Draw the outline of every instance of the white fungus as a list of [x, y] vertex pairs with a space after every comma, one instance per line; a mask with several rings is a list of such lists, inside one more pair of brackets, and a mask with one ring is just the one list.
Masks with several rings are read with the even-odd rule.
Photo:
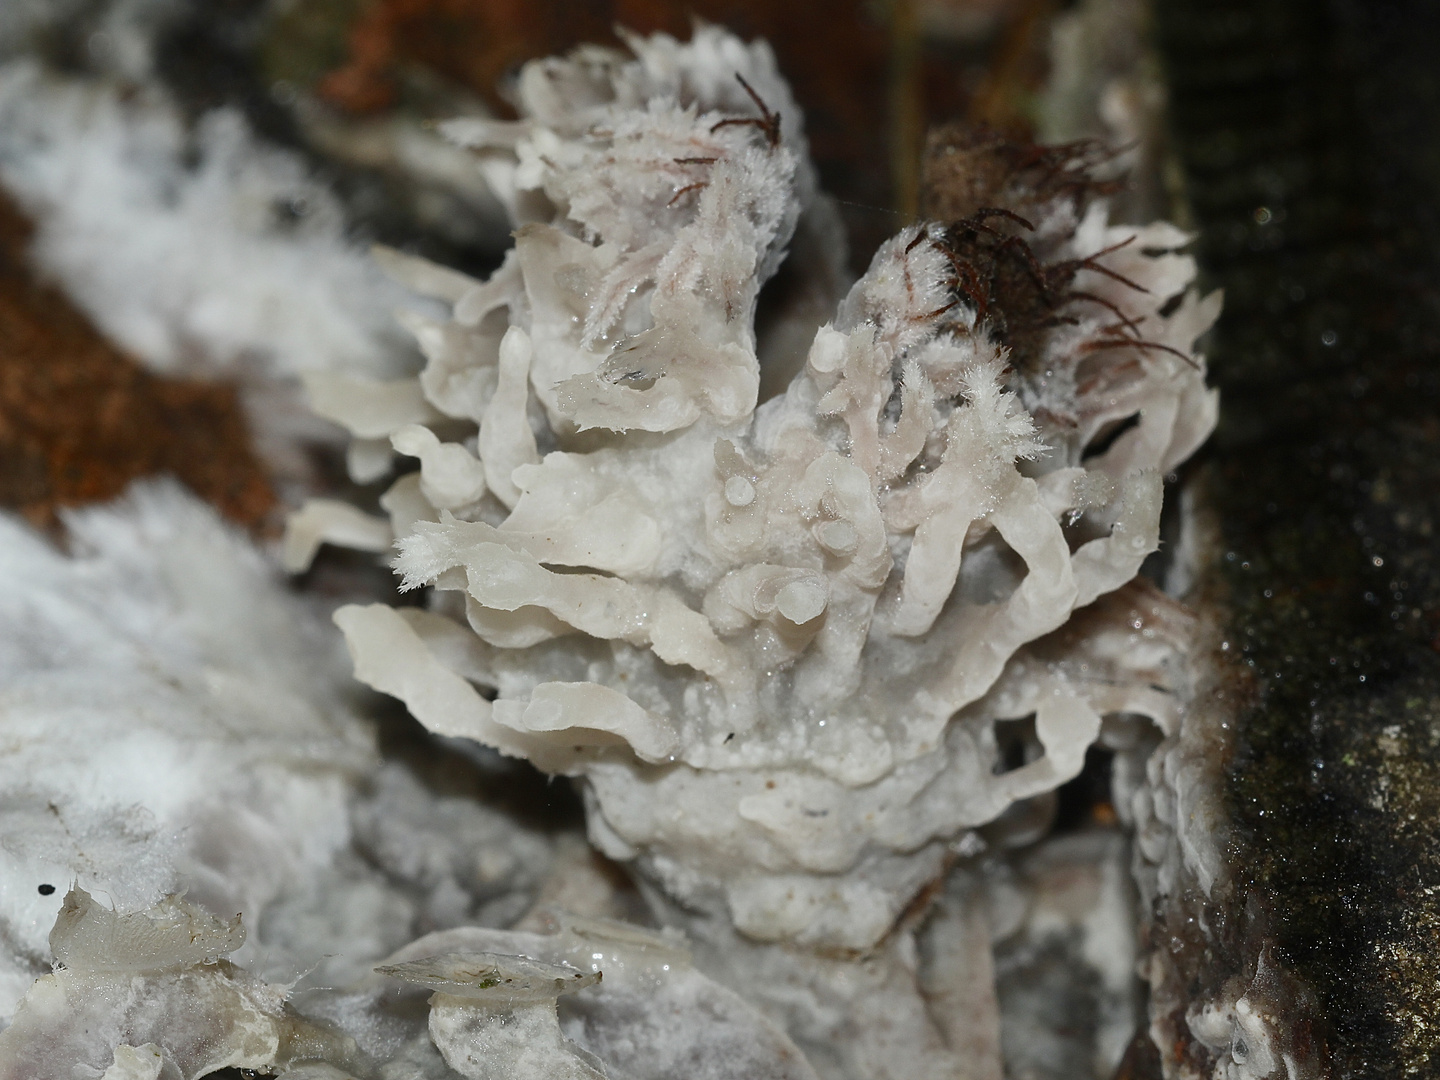
[[[387, 497], [404, 587], [437, 590], [432, 612], [353, 606], [337, 613], [362, 681], [403, 699], [420, 722], [581, 780], [592, 841], [690, 908], [725, 917], [750, 938], [852, 950], [875, 946], [971, 829], [1077, 775], [1106, 715], [1133, 711], [1162, 721], [1174, 708], [1146, 682], [1154, 664], [1134, 651], [1116, 605], [1098, 605], [1075, 634], [1070, 615], [1125, 586], [1157, 547], [1163, 476], [1188, 457], [1213, 427], [1217, 403], [1194, 347], [1220, 303], [1189, 290], [1196, 269], [1173, 225], [1112, 226], [1103, 203], [1051, 198], [1026, 241], [1042, 265], [1071, 265], [1079, 302], [1043, 331], [1033, 372], [1016, 370], [933, 225], [913, 225], [885, 244], [800, 357], [773, 361], [798, 373], [780, 395], [761, 401], [754, 304], [797, 231], [822, 213], [794, 104], [768, 50], [704, 26], [684, 45], [664, 35], [626, 39], [633, 55], [595, 48], [525, 66], [518, 81], [519, 124], [458, 121], [445, 130], [471, 148], [516, 222], [516, 247], [489, 282], [469, 282], [410, 258], [385, 259], [399, 281], [453, 307], [449, 321], [408, 320], [428, 360], [423, 374], [384, 393], [433, 407], [446, 421], [408, 417], [385, 430], [423, 458], [421, 473], [398, 478]], [[374, 388], [331, 385], [325, 412], [371, 437]], [[1022, 765], [1006, 769], [994, 725], [1033, 716], [1034, 735]], [[448, 448], [463, 482], [442, 483], [437, 447]]]

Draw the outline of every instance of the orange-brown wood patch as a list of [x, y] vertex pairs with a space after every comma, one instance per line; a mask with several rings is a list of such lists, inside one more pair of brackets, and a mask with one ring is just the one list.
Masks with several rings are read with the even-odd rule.
[[263, 467], [253, 452], [240, 401], [233, 386], [155, 376], [107, 342], [59, 290], [39, 280], [27, 260], [31, 226], [7, 197], [0, 193], [0, 506], [21, 511], [37, 525], [51, 524], [57, 508], [114, 498], [137, 478], [166, 473], [174, 475], [233, 520], [253, 527], [272, 509], [275, 500]]

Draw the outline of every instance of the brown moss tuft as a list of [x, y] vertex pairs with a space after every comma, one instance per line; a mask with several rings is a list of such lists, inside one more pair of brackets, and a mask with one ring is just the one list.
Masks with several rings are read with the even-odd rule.
[[1040, 145], [986, 126], [956, 123], [933, 128], [928, 135], [921, 179], [921, 212], [924, 217], [945, 222], [970, 218], [985, 207], [1003, 207], [1027, 218], [1058, 198], [1069, 197], [1079, 209], [1096, 197], [1113, 194], [1125, 188], [1123, 179], [1095, 179], [1094, 170], [1117, 154], [1093, 139], [1058, 145]]
[[[980, 321], [987, 322], [994, 338], [1008, 347], [1011, 366], [1022, 381], [1039, 378], [1046, 342], [1057, 326], [1076, 321], [1072, 312], [1079, 304], [1106, 308], [1116, 321], [1081, 347], [1073, 362], [1083, 365], [1087, 355], [1119, 349], [1171, 349], [1141, 339], [1134, 319], [1113, 302], [1073, 288], [1074, 279], [1083, 268], [1104, 274], [1141, 293], [1147, 290], [1107, 268], [1101, 260], [1115, 248], [1095, 252], [1086, 258], [1042, 263], [1026, 239], [1057, 201], [1071, 200], [1078, 221], [1091, 201], [1123, 189], [1124, 179], [1097, 179], [1093, 172], [1115, 153], [1091, 140], [1046, 147], [981, 126], [953, 124], [934, 129], [928, 137], [921, 187], [921, 214], [942, 226], [928, 234], [950, 261], [955, 271], [955, 295], [973, 306]], [[1100, 366], [1109, 369], [1116, 365], [1107, 358]]]

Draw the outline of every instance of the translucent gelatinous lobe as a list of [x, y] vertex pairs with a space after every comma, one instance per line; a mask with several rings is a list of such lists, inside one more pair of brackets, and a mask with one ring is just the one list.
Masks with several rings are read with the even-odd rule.
[[0, 1036], [0, 1076], [10, 1079], [73, 1076], [77, 1068], [124, 1075], [127, 1064], [152, 1070], [132, 1075], [158, 1077], [195, 1077], [226, 1067], [263, 1068], [274, 1063], [290, 1026], [282, 1011], [283, 993], [222, 960], [245, 940], [238, 918], [227, 924], [174, 896], [146, 912], [121, 913], [105, 907], [82, 890], [71, 889], [50, 936], [58, 970], [38, 980], [22, 1000], [9, 1027]]

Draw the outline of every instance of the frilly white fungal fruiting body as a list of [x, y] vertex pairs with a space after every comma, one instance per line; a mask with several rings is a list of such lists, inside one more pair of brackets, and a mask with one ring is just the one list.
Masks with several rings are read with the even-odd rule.
[[[595, 48], [526, 66], [518, 83], [519, 123], [455, 125], [516, 217], [516, 247], [486, 283], [401, 255], [380, 256], [400, 281], [453, 307], [448, 322], [410, 321], [429, 362], [417, 379], [383, 384], [330, 376], [311, 385], [323, 412], [350, 427], [368, 456], [419, 458], [383, 497], [390, 528], [326, 504], [303, 511], [288, 539], [297, 566], [324, 540], [363, 532], [377, 549], [393, 535], [405, 588], [434, 587], [431, 609], [349, 606], [337, 613], [362, 681], [402, 699], [431, 730], [477, 740], [582, 782], [592, 840], [609, 856], [630, 860], [683, 904], [727, 914], [747, 936], [849, 950], [872, 946], [972, 829], [1077, 774], [1106, 714], [1135, 711], [1170, 725], [1174, 706], [1120, 603], [1094, 606], [1081, 632], [1062, 631], [1074, 612], [1127, 585], [1157, 546], [1163, 480], [1210, 432], [1217, 405], [1193, 346], [1219, 309], [1188, 290], [1195, 269], [1172, 225], [1113, 226], [1075, 161], [1054, 158], [1064, 183], [1037, 186], [1022, 210], [976, 206], [960, 221], [911, 226], [886, 243], [814, 337], [787, 390], [761, 403], [754, 308], [804, 215], [824, 214], [798, 130], [800, 117], [767, 49], [703, 27], [687, 45], [662, 35], [630, 41], [633, 59]], [[996, 723], [1034, 717], [1023, 747], [1009, 755]]]

